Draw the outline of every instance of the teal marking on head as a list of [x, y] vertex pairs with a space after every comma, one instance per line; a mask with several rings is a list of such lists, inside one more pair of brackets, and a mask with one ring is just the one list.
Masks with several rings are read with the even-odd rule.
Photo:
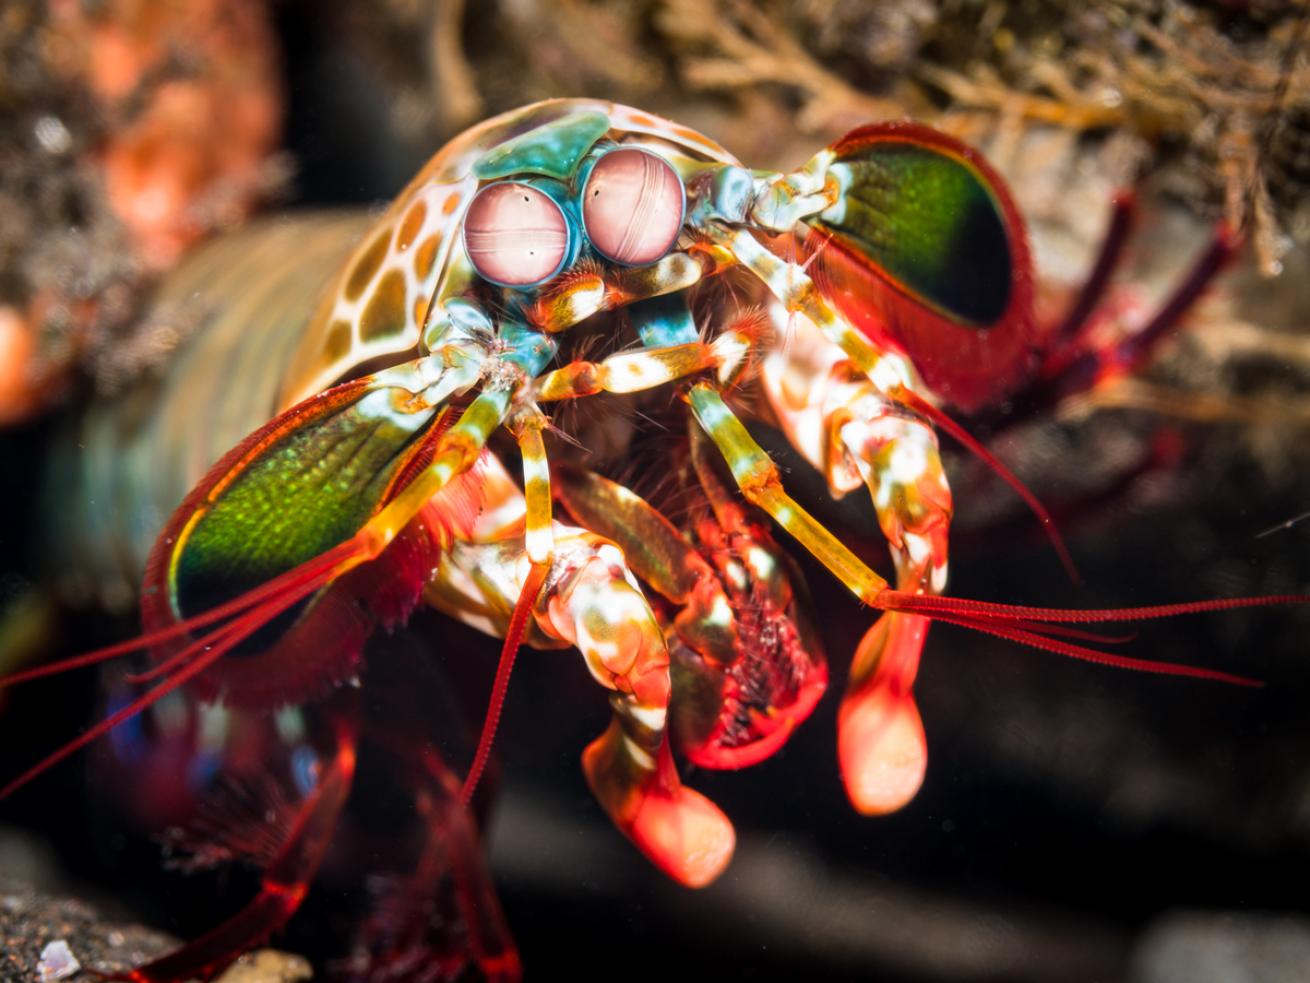
[[501, 341], [509, 348], [502, 357], [520, 368], [531, 377], [540, 373], [555, 355], [559, 344], [553, 339], [516, 322], [504, 322], [500, 329]]
[[473, 173], [479, 180], [492, 180], [518, 174], [539, 174], [565, 180], [571, 177], [588, 151], [612, 127], [608, 116], [598, 110], [570, 115], [531, 130], [490, 150], [474, 164]]

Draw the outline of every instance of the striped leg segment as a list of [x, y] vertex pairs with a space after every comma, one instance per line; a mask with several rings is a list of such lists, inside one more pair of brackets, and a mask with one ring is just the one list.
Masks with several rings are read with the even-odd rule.
[[524, 476], [524, 495], [526, 502], [526, 553], [533, 564], [546, 564], [550, 562], [554, 548], [550, 470], [541, 432], [549, 423], [540, 413], [530, 412], [514, 424], [522, 457]]
[[534, 396], [541, 401], [554, 401], [594, 395], [603, 392], [626, 394], [651, 389], [702, 371], [716, 370], [722, 380], [734, 375], [756, 340], [755, 328], [748, 320], [718, 334], [711, 342], [694, 341], [658, 348], [650, 348], [614, 355], [600, 362], [576, 361], [541, 376], [535, 383]]
[[582, 267], [561, 277], [558, 283], [535, 299], [523, 314], [534, 327], [551, 334], [567, 330], [593, 314], [684, 291], [733, 264], [734, 260], [726, 250], [712, 246], [700, 246], [693, 252], [673, 252], [650, 266], [601, 270]]
[[489, 757], [502, 710], [511, 673], [531, 615], [550, 569], [554, 548], [549, 467], [542, 438], [542, 430], [547, 424], [546, 418], [530, 405], [524, 405], [510, 424], [518, 438], [524, 471], [525, 503], [525, 553], [531, 565], [519, 591], [503, 635], [504, 642], [478, 746], [463, 785], [462, 794], [465, 804], [470, 803]]
[[850, 325], [822, 295], [802, 266], [782, 259], [770, 252], [747, 230], [712, 227], [709, 232], [715, 242], [730, 251], [737, 261], [757, 276], [788, 312], [802, 315], [843, 351], [851, 362], [883, 391], [897, 384], [914, 385], [907, 373], [907, 363], [900, 356], [883, 354], [862, 334]]
[[[533, 644], [577, 646], [594, 678], [613, 693], [614, 719], [607, 732], [584, 751], [583, 768], [595, 795], [615, 823], [660, 869], [687, 886], [703, 886], [719, 875], [730, 859], [736, 839], [730, 822], [712, 802], [680, 783], [668, 746], [667, 719], [670, 694], [669, 655], [661, 628], [614, 543], [573, 527], [554, 526], [555, 552], [532, 612]], [[429, 588], [427, 597], [445, 611], [496, 634], [503, 634], [513, 605], [532, 567], [522, 539], [514, 537], [487, 544], [456, 543]]]

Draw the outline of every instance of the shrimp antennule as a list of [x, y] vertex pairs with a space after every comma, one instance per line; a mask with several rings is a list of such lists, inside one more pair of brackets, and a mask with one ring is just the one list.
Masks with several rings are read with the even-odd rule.
[[1082, 578], [1049, 512], [1032, 491], [1007, 467], [963, 427], [941, 410], [908, 388], [900, 386], [894, 398], [938, 426], [982, 462], [1017, 493], [1041, 523], [1043, 531], [1058, 555], [1061, 563], [1073, 583], [1082, 584]]
[[[186, 635], [197, 629], [225, 619], [253, 613], [261, 604], [285, 602], [265, 612], [261, 625], [315, 589], [324, 586], [355, 562], [355, 556], [365, 557], [363, 544], [352, 539], [218, 606], [160, 629], [99, 649], [0, 677], [0, 688], [3, 688], [105, 662], [124, 655], [148, 650]], [[138, 681], [147, 681], [161, 675], [161, 666], [137, 676]], [[313, 584], [305, 593], [298, 593], [289, 601], [285, 600], [289, 593], [306, 584]], [[206, 644], [212, 644], [220, 629], [201, 639]]]
[[55, 765], [153, 704], [204, 671], [237, 645], [298, 602], [333, 582], [339, 575], [368, 557], [368, 548], [364, 536], [357, 536], [220, 606], [170, 626], [109, 647], [1, 678], [2, 687], [91, 665], [178, 639], [191, 631], [230, 618], [139, 678], [152, 679], [171, 672], [163, 681], [61, 747], [0, 788], [0, 800], [7, 797]]
[[491, 696], [475, 756], [462, 786], [461, 797], [465, 804], [470, 803], [487, 763], [503, 707], [509, 680], [516, 657], [523, 640], [532, 608], [537, 599], [549, 568], [549, 564], [533, 564], [514, 608], [504, 641]]
[[1066, 638], [1107, 643], [1124, 640], [1071, 629], [1065, 625], [1133, 621], [1201, 613], [1288, 604], [1310, 604], [1310, 597], [1295, 595], [1230, 598], [1118, 609], [1070, 609], [1033, 607], [909, 593], [888, 589], [878, 598], [877, 607], [920, 615], [1068, 657], [1119, 668], [1210, 680], [1251, 687], [1264, 686], [1261, 680], [1209, 668], [1116, 655], [1071, 642]]

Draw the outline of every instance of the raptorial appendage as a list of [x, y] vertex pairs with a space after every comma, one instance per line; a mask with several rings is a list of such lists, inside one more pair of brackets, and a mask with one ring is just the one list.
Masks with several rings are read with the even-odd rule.
[[686, 512], [685, 532], [634, 492], [594, 473], [569, 468], [561, 476], [558, 492], [568, 511], [589, 527], [601, 531], [622, 547], [635, 573], [652, 591], [671, 653], [674, 687], [672, 726], [679, 751], [698, 766], [731, 770], [760, 762], [778, 750], [808, 716], [827, 686], [827, 668], [790, 560], [719, 481], [707, 459], [704, 437], [692, 430], [690, 464], [679, 468], [678, 498]]
[[[834, 498], [866, 486], [895, 564], [898, 590], [941, 594], [946, 585], [949, 524], [952, 512], [951, 493], [940, 461], [936, 436], [928, 424], [888, 398], [803, 316], [789, 318], [790, 343], [768, 357], [761, 369], [770, 404], [792, 443], [825, 477]], [[899, 809], [919, 790], [926, 767], [927, 742], [911, 690], [929, 627], [926, 617], [886, 610], [871, 627], [856, 652], [839, 715], [838, 749], [843, 779], [852, 802], [862, 813], [879, 814]]]
[[[731, 823], [713, 803], [680, 783], [667, 740], [671, 686], [669, 653], [664, 634], [617, 545], [595, 534], [557, 523], [549, 571], [533, 605], [531, 644], [577, 648], [593, 678], [612, 693], [613, 720], [608, 730], [585, 750], [582, 763], [590, 786], [613, 821], [659, 868], [688, 886], [702, 886], [717, 877], [731, 857], [735, 840]], [[521, 534], [486, 543], [459, 543], [451, 550], [428, 589], [428, 600], [449, 613], [496, 634], [505, 634], [510, 613], [532, 566]]]

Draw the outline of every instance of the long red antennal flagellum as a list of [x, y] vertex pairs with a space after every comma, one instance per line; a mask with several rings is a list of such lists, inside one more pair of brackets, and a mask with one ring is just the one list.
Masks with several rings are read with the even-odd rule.
[[196, 652], [196, 657], [168, 678], [47, 756], [0, 789], [0, 799], [4, 799], [77, 751], [98, 739], [120, 724], [146, 709], [202, 672], [261, 626], [267, 620], [247, 616], [236, 623], [220, 629], [189, 647]]
[[1230, 598], [1116, 609], [1071, 609], [1034, 607], [910, 593], [888, 589], [878, 596], [874, 606], [882, 609], [920, 615], [941, 622], [988, 634], [1045, 651], [1116, 668], [1208, 680], [1249, 687], [1263, 686], [1263, 682], [1233, 673], [1176, 663], [1154, 661], [1114, 654], [1074, 643], [1071, 639], [1106, 644], [1121, 640], [1065, 627], [1070, 624], [1088, 624], [1131, 621], [1271, 606], [1310, 603], [1310, 596], [1294, 595]]
[[461, 798], [465, 805], [470, 803], [488, 761], [502, 711], [510, 675], [527, 627], [527, 621], [549, 568], [547, 564], [533, 564], [523, 585], [508, 626], [486, 715], [475, 755], [462, 787]]
[[959, 616], [938, 614], [930, 616], [933, 620], [996, 636], [1016, 643], [1076, 659], [1110, 667], [1164, 675], [1172, 675], [1220, 682], [1247, 687], [1260, 687], [1264, 685], [1262, 681], [1228, 672], [1183, 664], [1116, 655], [1051, 637], [1046, 628], [1035, 626], [1026, 629], [1021, 621], [1012, 622], [998, 619], [985, 620]]
[[[226, 617], [236, 619], [208, 632], [156, 667], [137, 676], [137, 680], [151, 680], [172, 671], [166, 679], [141, 696], [52, 753], [0, 789], [1, 800], [86, 746], [193, 678], [278, 615], [337, 578], [347, 564], [367, 555], [359, 537], [355, 537], [233, 600], [200, 615], [118, 645], [44, 667], [40, 675], [49, 675], [92, 664], [171, 641], [190, 631]], [[38, 677], [36, 669], [0, 681], [1, 686]]]
[[1133, 640], [1138, 636], [1138, 632], [1127, 632], [1117, 635], [1105, 635], [1100, 633], [1072, 628], [1062, 624], [1052, 624], [1015, 619], [1013, 624], [1027, 630], [1053, 637], [1058, 637], [1107, 645], [1124, 644]]
[[[233, 624], [240, 625], [252, 622], [258, 627], [266, 624], [304, 598], [326, 586], [335, 577], [334, 568], [330, 567], [314, 576], [307, 576], [303, 583], [288, 587], [281, 593], [247, 610], [238, 616]], [[147, 670], [126, 676], [125, 681], [132, 684], [142, 684], [154, 681], [165, 676], [194, 657], [197, 646], [193, 644]], [[200, 640], [198, 644], [210, 644], [232, 625], [225, 625]]]
[[1017, 619], [1032, 622], [1067, 623], [1084, 624], [1133, 621], [1262, 607], [1310, 604], [1310, 595], [1291, 594], [1215, 599], [1148, 606], [1098, 609], [1056, 608], [1014, 605], [952, 597], [909, 593], [887, 588], [874, 603], [876, 607], [932, 616], [937, 613], [982, 618]]
[[1017, 493], [1037, 518], [1072, 582], [1078, 585], [1082, 584], [1082, 578], [1051, 515], [1032, 491], [1006, 466], [964, 428], [941, 410], [908, 388], [900, 386], [893, 397], [942, 429], [982, 462]]
[[[247, 612], [271, 598], [282, 598], [299, 587], [312, 583], [315, 590], [334, 578], [345, 564], [367, 555], [357, 536], [227, 602], [200, 614], [165, 627], [104, 648], [1, 677], [0, 688], [63, 673], [107, 661], [125, 655], [146, 650], [176, 639], [215, 622]], [[143, 680], [159, 675], [152, 670], [142, 675]]]
[[221, 626], [196, 639], [150, 671], [124, 677], [124, 681], [133, 685], [140, 685], [149, 682], [154, 682], [189, 664], [215, 647], [224, 645], [235, 632], [249, 624], [247, 619], [258, 618], [262, 624], [269, 617], [275, 616], [260, 610], [244, 615], [230, 623]]

